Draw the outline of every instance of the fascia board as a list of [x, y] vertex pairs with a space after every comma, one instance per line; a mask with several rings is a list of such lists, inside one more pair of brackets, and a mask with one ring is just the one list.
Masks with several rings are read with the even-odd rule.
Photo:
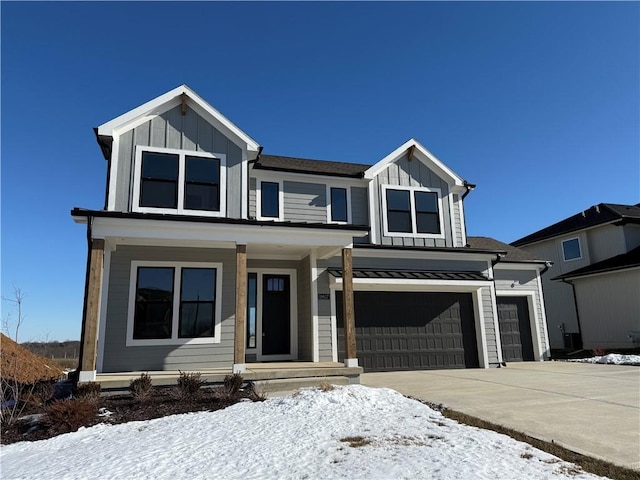
[[495, 259], [495, 254], [488, 253], [448, 252], [426, 251], [419, 251], [413, 252], [405, 250], [401, 250], [393, 251], [393, 246], [388, 249], [382, 250], [366, 250], [354, 249], [353, 256], [365, 258], [369, 257], [376, 258], [411, 259], [444, 260], [477, 261], [481, 261], [485, 262]]

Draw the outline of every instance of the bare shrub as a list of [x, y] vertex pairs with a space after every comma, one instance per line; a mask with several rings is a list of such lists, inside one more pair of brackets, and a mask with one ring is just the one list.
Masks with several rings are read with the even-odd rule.
[[318, 388], [323, 392], [327, 392], [331, 391], [335, 389], [335, 386], [332, 384], [326, 381], [320, 384]]
[[371, 440], [365, 437], [359, 436], [349, 436], [340, 439], [341, 442], [348, 443], [350, 447], [355, 448], [363, 447], [367, 445], [371, 444]]
[[200, 388], [206, 383], [201, 378], [201, 372], [193, 372], [189, 373], [185, 372], [180, 372], [180, 375], [177, 381], [177, 390], [179, 398], [186, 400], [192, 400], [196, 398], [200, 392]]
[[241, 374], [236, 373], [232, 375], [226, 375], [223, 381], [224, 388], [225, 392], [228, 396], [236, 396], [240, 391], [244, 383], [244, 379]]
[[607, 354], [607, 350], [603, 348], [595, 348], [593, 351], [593, 355], [596, 356], [604, 356]]
[[87, 382], [76, 386], [74, 393], [75, 397], [97, 404], [99, 403], [101, 394], [101, 385], [96, 382]]
[[267, 390], [268, 392], [267, 382], [263, 382], [263, 383], [256, 385], [256, 383], [250, 380], [247, 384], [247, 393], [249, 398], [253, 401], [265, 401], [267, 398]]
[[153, 388], [151, 378], [147, 373], [142, 373], [138, 378], [131, 380], [129, 388], [130, 392], [134, 399], [141, 401], [145, 400], [149, 397], [151, 393]]
[[31, 390], [24, 395], [24, 400], [26, 404], [35, 407], [42, 407], [48, 404], [53, 399], [55, 392], [54, 382], [50, 381], [42, 381], [35, 384]]
[[98, 410], [97, 404], [84, 398], [74, 398], [76, 399], [57, 400], [47, 407], [43, 423], [55, 434], [67, 433], [77, 431], [80, 427], [92, 425], [95, 421]]

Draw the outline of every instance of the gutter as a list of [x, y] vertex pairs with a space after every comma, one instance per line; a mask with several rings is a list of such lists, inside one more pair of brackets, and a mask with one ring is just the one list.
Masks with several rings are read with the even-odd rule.
[[470, 192], [476, 188], [476, 185], [470, 183], [465, 180], [463, 184], [466, 190], [464, 194], [462, 195], [461, 200], [464, 200]]
[[79, 351], [78, 366], [74, 374], [74, 383], [76, 383], [79, 376], [84, 350], [86, 316], [88, 305], [88, 293], [91, 257], [92, 237], [92, 227], [93, 217], [89, 215], [87, 217], [87, 229], [86, 233], [87, 241], [87, 256], [86, 265], [85, 284], [82, 315], [80, 344]]

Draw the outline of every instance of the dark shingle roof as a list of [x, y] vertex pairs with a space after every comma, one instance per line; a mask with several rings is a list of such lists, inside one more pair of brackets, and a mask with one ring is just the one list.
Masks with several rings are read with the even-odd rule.
[[568, 278], [578, 277], [598, 273], [611, 272], [628, 268], [636, 267], [640, 267], [640, 246], [628, 252], [620, 255], [619, 255], [567, 273], [553, 278], [551, 280], [560, 280]]
[[363, 178], [364, 172], [371, 167], [368, 165], [340, 162], [299, 158], [273, 155], [260, 155], [259, 159], [254, 163], [254, 168], [258, 169], [322, 175], [345, 177]]
[[640, 223], [640, 204], [636, 205], [625, 205], [604, 203], [600, 203], [582, 212], [572, 216], [545, 228], [512, 242], [513, 246], [521, 246], [542, 240], [569, 233], [602, 224], [617, 221], [628, 223]]
[[[478, 272], [453, 271], [423, 270], [399, 270], [377, 269], [353, 269], [353, 278], [384, 279], [430, 280], [454, 280], [477, 281], [488, 281], [487, 277]], [[329, 268], [328, 271], [331, 275], [338, 278], [342, 278], [342, 269], [338, 268]]]
[[512, 262], [536, 262], [534, 261], [542, 262], [542, 261], [530, 253], [518, 248], [488, 237], [467, 237], [467, 242], [471, 248], [491, 250], [503, 250], [507, 252], [506, 257], [501, 261]]

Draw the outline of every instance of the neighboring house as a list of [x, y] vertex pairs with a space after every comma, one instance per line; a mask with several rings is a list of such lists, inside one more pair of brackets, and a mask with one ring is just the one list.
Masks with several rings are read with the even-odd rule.
[[535, 255], [553, 261], [553, 267], [543, 279], [549, 334], [552, 348], [631, 348], [640, 345], [640, 231], [640, 205], [624, 205], [602, 203], [520, 239], [511, 244]]
[[86, 225], [90, 248], [82, 334], [81, 381], [92, 380], [98, 372], [224, 368], [242, 373], [251, 362], [287, 361], [310, 362], [343, 362], [350, 367], [361, 365], [367, 370], [483, 367], [496, 366], [506, 361], [542, 360], [550, 356], [540, 278], [545, 262], [496, 240], [466, 237], [463, 200], [473, 188], [413, 138], [370, 166], [262, 154], [260, 145], [186, 86], [181, 86], [95, 129], [97, 138], [108, 166], [105, 210], [73, 209], [73, 220]]

